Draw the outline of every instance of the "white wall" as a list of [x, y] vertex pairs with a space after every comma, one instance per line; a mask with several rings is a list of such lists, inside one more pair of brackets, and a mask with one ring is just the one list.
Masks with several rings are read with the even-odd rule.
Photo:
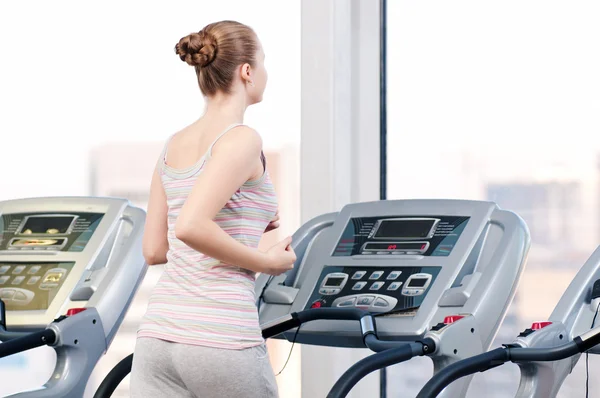
[[[377, 83], [379, 71], [379, 41], [379, 0], [348, 1], [344, 0], [323, 1], [319, 0], [303, 0], [302, 5], [302, 129], [301, 152], [301, 214], [303, 222], [323, 213], [338, 211], [347, 203], [379, 199], [379, 87]], [[325, 397], [337, 379], [353, 364], [371, 353], [367, 350], [320, 347], [303, 345], [302, 350], [302, 398]], [[348, 396], [352, 397], [377, 397], [379, 389], [378, 373], [373, 373], [358, 384]]]

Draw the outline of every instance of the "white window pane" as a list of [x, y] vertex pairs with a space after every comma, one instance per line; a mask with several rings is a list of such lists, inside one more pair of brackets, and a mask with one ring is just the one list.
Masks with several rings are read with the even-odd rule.
[[[389, 0], [387, 21], [388, 41], [388, 198], [452, 198], [490, 200], [522, 216], [532, 232], [532, 246], [527, 267], [509, 314], [494, 344], [509, 342], [533, 321], [546, 319], [575, 273], [600, 242], [599, 208], [600, 202], [600, 55], [598, 48], [600, 3], [593, 1], [570, 2], [520, 1], [487, 2], [473, 1], [448, 2], [440, 1], [418, 2]], [[514, 366], [505, 366], [475, 377], [468, 396], [512, 397], [518, 385], [518, 369]], [[418, 391], [428, 378], [415, 373], [418, 382], [410, 384], [398, 373], [400, 367], [391, 369], [389, 393]], [[567, 380], [559, 396], [566, 397], [584, 393], [584, 361], [580, 360], [576, 370]], [[596, 395], [593, 379], [590, 384], [590, 396]], [[590, 357], [591, 369], [600, 362]]]

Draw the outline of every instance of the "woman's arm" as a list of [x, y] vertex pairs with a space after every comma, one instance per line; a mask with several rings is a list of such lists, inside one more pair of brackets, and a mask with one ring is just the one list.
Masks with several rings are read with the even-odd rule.
[[296, 258], [290, 248], [287, 252], [284, 248], [271, 255], [246, 246], [229, 235], [213, 221], [217, 214], [245, 182], [258, 176], [262, 143], [260, 136], [253, 130], [243, 125], [232, 130], [220, 139], [214, 149], [211, 157], [200, 174], [178, 217], [175, 228], [176, 237], [195, 250], [228, 264], [235, 265], [256, 272], [278, 272], [272, 268], [283, 267], [282, 261], [287, 263], [286, 254], [291, 262], [286, 267], [287, 271]]
[[151, 183], [147, 214], [143, 239], [143, 254], [147, 264], [150, 265], [163, 264], [167, 262], [166, 256], [169, 247], [167, 237], [167, 205], [166, 196], [157, 167], [154, 172]]

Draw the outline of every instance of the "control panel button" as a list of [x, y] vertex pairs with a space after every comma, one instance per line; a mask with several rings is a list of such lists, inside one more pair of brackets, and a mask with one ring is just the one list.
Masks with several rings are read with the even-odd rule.
[[386, 283], [384, 282], [374, 282], [370, 287], [369, 289], [372, 290], [378, 290]]
[[406, 296], [418, 296], [423, 294], [424, 293], [424, 289], [404, 289], [403, 291], [402, 289], [402, 294]]
[[391, 291], [395, 291], [399, 289], [401, 287], [402, 283], [403, 282], [393, 282], [388, 286], [387, 290]]
[[18, 301], [26, 300], [27, 298], [27, 297], [23, 292], [17, 291], [14, 296], [13, 299], [14, 300], [20, 300]]
[[389, 280], [395, 280], [400, 276], [402, 272], [400, 271], [392, 271], [387, 277], [386, 279]]
[[366, 271], [357, 271], [352, 275], [351, 279], [354, 280], [358, 280], [362, 278], [366, 273]]
[[10, 278], [10, 276], [1, 276], [0, 279], [0, 285], [5, 284], [6, 284], [6, 283]]
[[41, 268], [41, 266], [34, 266], [29, 269], [28, 274], [36, 274]]
[[19, 274], [27, 267], [20, 265], [22, 266], [19, 266], [15, 267], [12, 273], [13, 274]]
[[373, 296], [360, 296], [357, 300], [356, 306], [370, 306], [373, 301], [375, 297]]
[[316, 308], [320, 308], [326, 303], [322, 300], [318, 300], [314, 302], [313, 303], [311, 306], [312, 309]]
[[338, 294], [341, 290], [342, 289], [334, 288], [321, 288], [319, 291], [320, 294], [325, 295], [333, 295]]
[[362, 290], [366, 284], [366, 282], [357, 282], [352, 288], [352, 290]]
[[16, 276], [12, 282], [13, 285], [18, 285], [22, 283], [24, 281], [25, 277], [26, 276]]
[[383, 275], [384, 271], [375, 271], [370, 275], [369, 280], [375, 280], [379, 279]]
[[48, 290], [53, 289], [57, 287], [58, 287], [58, 283], [43, 283], [38, 287], [42, 290]]
[[352, 298], [339, 302], [337, 305], [337, 307], [349, 307], [354, 306], [355, 302], [356, 302], [356, 298]]
[[37, 283], [40, 279], [42, 277], [38, 276], [31, 276], [27, 283], [29, 285], [33, 285]]
[[378, 297], [375, 301], [373, 305], [376, 307], [388, 307], [389, 305], [388, 301], [380, 297]]
[[391, 253], [388, 251], [377, 251], [379, 252], [375, 252], [379, 255], [387, 255]]
[[9, 264], [4, 266], [0, 266], [0, 274], [3, 274], [7, 273], [10, 268]]
[[23, 306], [28, 304], [34, 299], [35, 293], [31, 291], [24, 289], [16, 288], [12, 289], [8, 289], [0, 289], [0, 299], [7, 301], [11, 301], [12, 304], [19, 305]]

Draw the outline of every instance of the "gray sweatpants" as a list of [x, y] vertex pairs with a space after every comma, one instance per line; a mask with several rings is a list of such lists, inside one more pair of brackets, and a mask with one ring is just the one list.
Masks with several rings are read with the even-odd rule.
[[239, 350], [222, 349], [168, 342], [160, 339], [143, 337], [137, 339], [134, 355], [130, 384], [131, 398], [277, 398], [278, 394], [276, 382], [265, 345]]

